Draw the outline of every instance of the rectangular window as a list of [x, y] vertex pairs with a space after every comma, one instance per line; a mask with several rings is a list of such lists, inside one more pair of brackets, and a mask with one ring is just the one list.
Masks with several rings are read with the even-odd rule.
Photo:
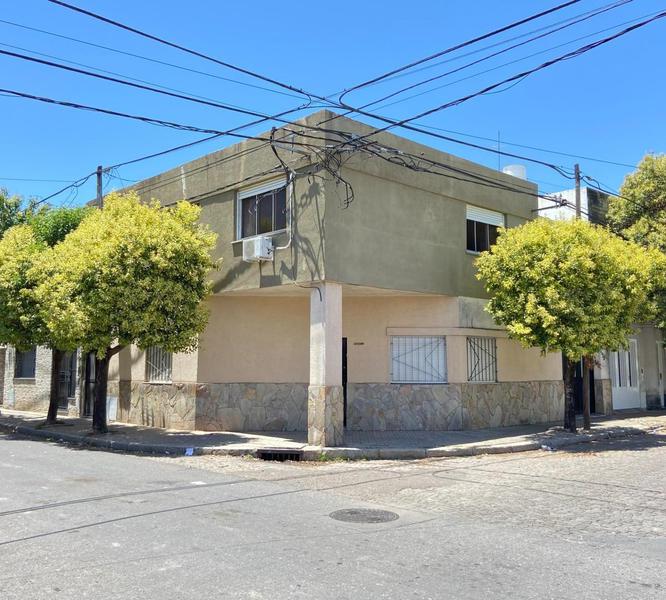
[[147, 382], [156, 383], [170, 383], [172, 379], [172, 353], [168, 352], [157, 346], [151, 346], [146, 351], [146, 372], [145, 377]]
[[242, 190], [238, 194], [237, 198], [238, 210], [238, 229], [237, 233], [239, 239], [284, 230], [287, 223], [287, 198], [286, 179], [277, 180]]
[[391, 382], [396, 383], [419, 383], [423, 384], [446, 383], [447, 379], [446, 358], [446, 344], [444, 336], [392, 336], [390, 340], [391, 350]]
[[23, 351], [16, 350], [15, 367], [15, 378], [35, 378], [36, 364], [36, 347], [34, 347], [29, 350]]
[[467, 337], [467, 361], [468, 381], [473, 382], [480, 382], [493, 383], [497, 381], [497, 360], [496, 339], [491, 337]]
[[467, 206], [466, 235], [467, 239], [466, 246], [467, 250], [473, 252], [482, 252], [489, 249], [497, 240], [499, 226], [500, 227], [504, 226], [504, 214], [489, 210], [469, 205]]

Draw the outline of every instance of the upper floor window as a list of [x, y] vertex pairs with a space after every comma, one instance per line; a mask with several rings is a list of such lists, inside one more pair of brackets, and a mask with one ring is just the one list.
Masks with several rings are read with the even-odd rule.
[[146, 351], [146, 370], [145, 377], [147, 382], [158, 383], [170, 383], [172, 380], [172, 354], [157, 346], [151, 346]]
[[482, 252], [489, 249], [496, 242], [499, 228], [504, 226], [504, 214], [475, 206], [467, 205], [467, 218], [466, 222], [467, 236], [467, 240], [466, 247], [468, 251], [475, 252]]
[[36, 369], [36, 347], [33, 347], [26, 351], [22, 351], [16, 350], [15, 359], [15, 378], [34, 378]]
[[287, 225], [287, 193], [285, 177], [239, 191], [237, 196], [238, 226], [237, 235], [238, 239], [284, 230]]

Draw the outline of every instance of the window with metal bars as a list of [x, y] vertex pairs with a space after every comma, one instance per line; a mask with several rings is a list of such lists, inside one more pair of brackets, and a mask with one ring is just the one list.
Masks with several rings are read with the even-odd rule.
[[391, 383], [417, 383], [424, 384], [447, 383], [446, 348], [445, 336], [392, 336], [390, 340], [391, 352]]
[[15, 367], [14, 378], [35, 378], [36, 366], [36, 347], [33, 347], [26, 351], [22, 351], [16, 350], [15, 357]]
[[497, 358], [496, 339], [492, 337], [467, 337], [467, 361], [468, 381], [473, 382], [484, 382], [489, 383], [497, 381]]
[[146, 372], [145, 376], [147, 382], [156, 383], [170, 383], [172, 379], [172, 353], [168, 352], [157, 346], [151, 346], [146, 351]]

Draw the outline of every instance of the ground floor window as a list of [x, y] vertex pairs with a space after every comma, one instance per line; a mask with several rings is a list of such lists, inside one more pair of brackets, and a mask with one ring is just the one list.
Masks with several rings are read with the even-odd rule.
[[446, 360], [446, 342], [444, 336], [392, 336], [390, 340], [391, 352], [391, 382], [396, 383], [446, 383], [447, 379]]
[[161, 348], [156, 346], [152, 346], [147, 349], [146, 354], [146, 369], [145, 378], [147, 382], [158, 383], [170, 383], [172, 379], [172, 353], [168, 352]]
[[15, 378], [34, 378], [36, 369], [36, 347], [33, 347], [26, 351], [22, 351], [16, 350], [15, 361]]
[[468, 381], [473, 382], [497, 382], [497, 355], [496, 338], [477, 336], [467, 338], [467, 365]]

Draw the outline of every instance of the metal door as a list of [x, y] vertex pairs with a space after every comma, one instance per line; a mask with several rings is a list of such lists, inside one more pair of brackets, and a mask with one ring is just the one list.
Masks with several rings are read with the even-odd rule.
[[342, 341], [342, 374], [343, 396], [343, 426], [346, 427], [347, 425], [347, 383], [348, 379], [347, 372], [347, 338], [343, 336]]
[[60, 368], [58, 375], [58, 405], [60, 409], [67, 409], [70, 399], [74, 399], [76, 395], [77, 375], [77, 351], [70, 353], [62, 353]]

